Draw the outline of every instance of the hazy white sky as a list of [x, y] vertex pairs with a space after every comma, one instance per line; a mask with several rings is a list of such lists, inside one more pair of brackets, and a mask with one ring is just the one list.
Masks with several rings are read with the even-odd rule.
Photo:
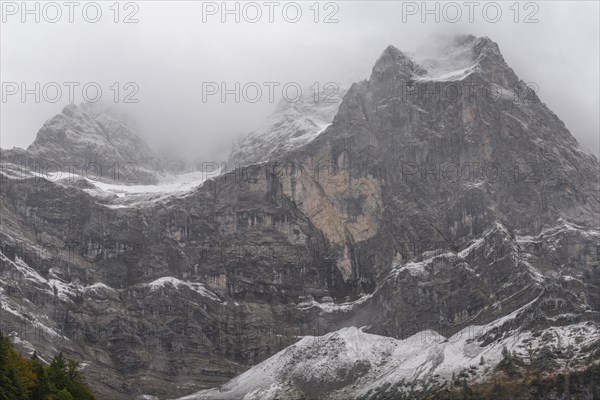
[[[281, 98], [281, 86], [288, 82], [297, 82], [302, 86], [333, 81], [354, 81], [367, 78], [376, 59], [389, 43], [405, 51], [415, 50], [434, 33], [466, 33], [489, 37], [498, 43], [506, 60], [523, 80], [538, 83], [540, 97], [565, 123], [584, 148], [597, 154], [599, 145], [599, 5], [598, 1], [540, 2], [521, 2], [511, 9], [512, 2], [498, 2], [502, 14], [495, 23], [495, 6], [481, 1], [473, 10], [473, 22], [469, 22], [469, 10], [462, 1], [456, 2], [463, 15], [457, 18], [456, 9], [440, 3], [440, 23], [434, 20], [436, 14], [422, 15], [421, 2], [361, 1], [313, 2], [298, 2], [303, 15], [294, 24], [296, 6], [282, 1], [273, 10], [273, 23], [269, 22], [269, 6], [264, 2], [256, 2], [263, 16], [253, 24], [257, 8], [240, 3], [240, 21], [236, 23], [232, 14], [223, 24], [221, 13], [209, 14], [213, 7], [221, 8], [221, 2], [161, 1], [141, 1], [119, 4], [118, 24], [114, 22], [113, 2], [98, 2], [103, 15], [97, 23], [86, 22], [95, 18], [95, 6], [83, 1], [73, 9], [73, 23], [69, 23], [69, 7], [58, 1], [58, 7], [46, 7], [40, 2], [40, 21], [36, 23], [34, 14], [23, 16], [21, 2], [4, 2], [2, 6], [0, 79], [5, 90], [10, 82], [25, 83], [30, 90], [39, 81], [41, 86], [57, 81], [63, 92], [57, 103], [48, 102], [56, 95], [52, 87], [37, 103], [33, 95], [28, 95], [23, 103], [19, 94], [4, 96], [1, 105], [1, 148], [28, 147], [45, 120], [57, 113], [69, 102], [68, 89], [62, 82], [79, 82], [74, 91], [76, 103], [82, 102], [82, 85], [95, 81], [102, 89], [102, 100], [114, 102], [114, 82], [118, 83], [121, 107], [135, 115], [143, 128], [143, 134], [156, 144], [179, 146], [205, 161], [225, 157], [234, 138], [253, 130], [275, 106], [269, 100], [264, 82], [279, 82], [274, 95]], [[217, 95], [202, 100], [203, 82], [226, 82], [229, 87], [256, 81], [264, 90], [260, 101], [252, 103], [242, 100], [237, 104], [231, 94], [223, 104]], [[138, 104], [123, 104], [124, 96], [137, 87], [124, 85], [132, 81], [140, 89], [133, 98], [140, 100]], [[138, 23], [122, 23], [129, 14]], [[328, 14], [339, 22], [323, 23]], [[57, 16], [57, 8], [63, 13], [57, 23], [51, 23]], [[318, 23], [314, 22], [315, 8], [319, 8]], [[528, 16], [538, 22], [524, 23]], [[235, 8], [235, 2], [228, 2], [228, 7]], [[436, 3], [429, 2], [427, 7], [434, 8]], [[36, 1], [27, 5], [34, 10]], [[456, 17], [458, 22], [443, 21]]]

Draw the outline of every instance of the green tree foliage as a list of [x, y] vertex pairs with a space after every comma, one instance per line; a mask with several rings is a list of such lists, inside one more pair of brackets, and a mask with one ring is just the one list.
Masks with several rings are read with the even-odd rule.
[[49, 365], [44, 365], [35, 352], [29, 360], [21, 356], [15, 351], [9, 338], [0, 334], [0, 400], [95, 400], [94, 395], [85, 383], [80, 371], [78, 362], [66, 359], [62, 353], [55, 356]]

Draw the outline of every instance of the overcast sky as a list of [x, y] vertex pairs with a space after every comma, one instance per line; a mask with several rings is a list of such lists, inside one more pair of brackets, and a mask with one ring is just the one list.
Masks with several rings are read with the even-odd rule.
[[[114, 102], [114, 82], [118, 83], [120, 106], [135, 115], [143, 128], [143, 132], [154, 144], [179, 146], [205, 160], [223, 159], [235, 137], [252, 131], [275, 106], [269, 100], [264, 82], [278, 82], [282, 85], [273, 92], [281, 98], [281, 86], [291, 81], [306, 87], [316, 83], [354, 81], [367, 78], [375, 61], [388, 44], [406, 51], [415, 50], [435, 33], [466, 33], [489, 37], [498, 43], [507, 62], [523, 80], [538, 83], [540, 98], [563, 120], [584, 149], [597, 154], [599, 146], [599, 6], [597, 1], [541, 2], [519, 3], [518, 11], [509, 8], [513, 2], [499, 2], [503, 14], [496, 19], [494, 6], [488, 6], [484, 15], [484, 2], [475, 8], [470, 22], [469, 9], [459, 1], [462, 17], [456, 17], [456, 8], [440, 9], [440, 22], [434, 22], [435, 14], [423, 15], [405, 2], [384, 1], [321, 2], [316, 24], [313, 2], [299, 2], [303, 15], [293, 24], [296, 8], [284, 1], [274, 8], [273, 23], [269, 22], [269, 6], [257, 1], [263, 16], [256, 22], [256, 8], [240, 4], [240, 22], [236, 24], [234, 15], [227, 15], [225, 24], [219, 9], [213, 16], [213, 6], [221, 8], [221, 2], [159, 1], [120, 3], [118, 23], [114, 22], [115, 12], [109, 8], [113, 2], [99, 2], [102, 14], [97, 24], [84, 20], [83, 1], [73, 12], [74, 23], [69, 23], [69, 8], [58, 1], [62, 15], [56, 24], [56, 8], [40, 9], [40, 22], [34, 22], [35, 15], [23, 15], [20, 2], [3, 2], [3, 18], [0, 35], [1, 80], [5, 89], [8, 82], [25, 83], [31, 89], [37, 81], [41, 86], [56, 81], [64, 90], [57, 103], [50, 102], [55, 95], [52, 89], [36, 103], [33, 95], [28, 95], [23, 103], [18, 94], [3, 98], [1, 105], [1, 148], [28, 147], [45, 120], [57, 113], [69, 102], [68, 89], [62, 82], [79, 82], [74, 92], [77, 104], [83, 100], [81, 88], [85, 83], [96, 82], [102, 89], [104, 102]], [[259, 102], [236, 101], [231, 94], [223, 104], [218, 96], [210, 96], [205, 103], [202, 97], [203, 82], [226, 82], [229, 87], [256, 81], [265, 89]], [[124, 95], [132, 93], [136, 86], [124, 86], [131, 81], [140, 89], [132, 98], [140, 100], [138, 104], [123, 103]], [[95, 18], [94, 5], [86, 7], [85, 17], [90, 21]], [[122, 23], [127, 15], [138, 23]], [[443, 19], [459, 18], [456, 24]], [[322, 22], [328, 16], [334, 23]], [[420, 9], [421, 1], [412, 3]], [[525, 19], [538, 21], [525, 24]]]

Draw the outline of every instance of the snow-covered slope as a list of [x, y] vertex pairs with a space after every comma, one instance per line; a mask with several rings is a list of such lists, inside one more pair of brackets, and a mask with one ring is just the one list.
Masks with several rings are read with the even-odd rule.
[[584, 356], [583, 349], [600, 339], [600, 328], [596, 323], [588, 322], [550, 328], [538, 333], [516, 330], [489, 344], [483, 344], [485, 335], [514, 318], [516, 312], [506, 317], [483, 326], [470, 326], [447, 338], [431, 330], [423, 331], [403, 340], [365, 333], [361, 328], [349, 327], [321, 336], [307, 336], [219, 388], [203, 391], [179, 400], [221, 399], [266, 400], [279, 398], [294, 399], [317, 394], [329, 399], [345, 399], [354, 398], [389, 383], [413, 382], [419, 385], [429, 384], [434, 381], [441, 383], [451, 380], [452, 376], [467, 373], [476, 381], [491, 375], [495, 367], [502, 359], [503, 347], [519, 356], [526, 357], [528, 346], [538, 347], [544, 345], [571, 349], [574, 355], [571, 364]]
[[157, 184], [151, 185], [122, 185], [102, 182], [97, 180], [92, 180], [85, 178], [86, 182], [93, 186], [83, 190], [102, 200], [108, 207], [115, 208], [135, 207], [155, 204], [157, 202], [175, 196], [185, 196], [209, 179], [214, 178], [220, 175], [221, 168], [208, 171], [196, 171], [188, 173], [163, 177]]
[[126, 208], [150, 206], [168, 198], [185, 196], [208, 180], [219, 176], [222, 171], [221, 166], [216, 166], [192, 172], [176, 175], [161, 175], [157, 184], [128, 185], [112, 181], [104, 181], [81, 176], [75, 173], [41, 173], [24, 168], [20, 165], [5, 163], [0, 171], [0, 178], [15, 181], [29, 179], [33, 181], [46, 180], [68, 187], [76, 187], [93, 196], [100, 203], [110, 208]]
[[276, 109], [260, 126], [241, 139], [235, 146], [230, 156], [228, 163], [232, 168], [273, 160], [286, 153], [310, 142], [328, 127], [331, 123], [338, 109], [346, 90], [344, 85], [332, 84], [324, 89], [316, 97], [314, 91], [305, 89], [301, 98], [295, 103], [281, 100]]

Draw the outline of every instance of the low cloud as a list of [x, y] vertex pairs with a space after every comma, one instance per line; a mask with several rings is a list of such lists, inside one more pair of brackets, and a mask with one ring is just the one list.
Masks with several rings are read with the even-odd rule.
[[[30, 15], [22, 22], [20, 13], [4, 15], [0, 41], [2, 82], [24, 83], [30, 91], [38, 81], [42, 88], [49, 83], [78, 82], [74, 92], [77, 102], [82, 100], [81, 90], [86, 83], [96, 83], [101, 87], [103, 101], [117, 101], [140, 121], [143, 135], [158, 146], [168, 146], [206, 160], [225, 159], [234, 139], [254, 129], [274, 108], [286, 83], [296, 83], [304, 88], [331, 82], [345, 82], [366, 79], [378, 55], [390, 44], [407, 51], [414, 51], [433, 35], [466, 33], [489, 37], [498, 43], [507, 62], [524, 81], [537, 83], [540, 98], [562, 119], [585, 150], [599, 154], [599, 55], [598, 2], [538, 2], [534, 8], [512, 10], [509, 3], [501, 3], [501, 19], [491, 23], [492, 9], [482, 15], [486, 2], [473, 10], [471, 23], [467, 8], [459, 1], [455, 9], [431, 2], [427, 3], [430, 13], [420, 9], [421, 2], [348, 2], [319, 3], [318, 13], [307, 3], [301, 2], [302, 17], [292, 24], [294, 6], [290, 6], [286, 15], [279, 13], [288, 2], [283, 2], [273, 12], [273, 23], [269, 22], [268, 8], [260, 1], [254, 9], [240, 2], [237, 22], [234, 2], [228, 2], [230, 14], [217, 10], [205, 8], [222, 2], [133, 2], [137, 8], [126, 8], [121, 2], [118, 16], [102, 2], [102, 19], [95, 23], [88, 22], [75, 10], [73, 23], [69, 23], [64, 6], [62, 19], [55, 23], [45, 21], [44, 17], [54, 18], [55, 14], [40, 15], [39, 23]], [[17, 95], [3, 99], [1, 106], [1, 147], [28, 147], [45, 120], [57, 113], [69, 102], [65, 91], [56, 102], [34, 100], [34, 95], [27, 95], [24, 103]], [[265, 90], [256, 101], [251, 82], [265, 88], [265, 84], [277, 83], [274, 102]], [[207, 82], [231, 92], [222, 102], [221, 93], [204, 97]], [[124, 23], [125, 17], [133, 16], [137, 23]], [[234, 91], [239, 91], [248, 90], [237, 100]], [[261, 19], [252, 22], [257, 16], [256, 9], [261, 9]], [[127, 95], [138, 103], [124, 103]], [[407, 8], [408, 3], [416, 5], [417, 9]], [[539, 22], [524, 22], [528, 17]]]

